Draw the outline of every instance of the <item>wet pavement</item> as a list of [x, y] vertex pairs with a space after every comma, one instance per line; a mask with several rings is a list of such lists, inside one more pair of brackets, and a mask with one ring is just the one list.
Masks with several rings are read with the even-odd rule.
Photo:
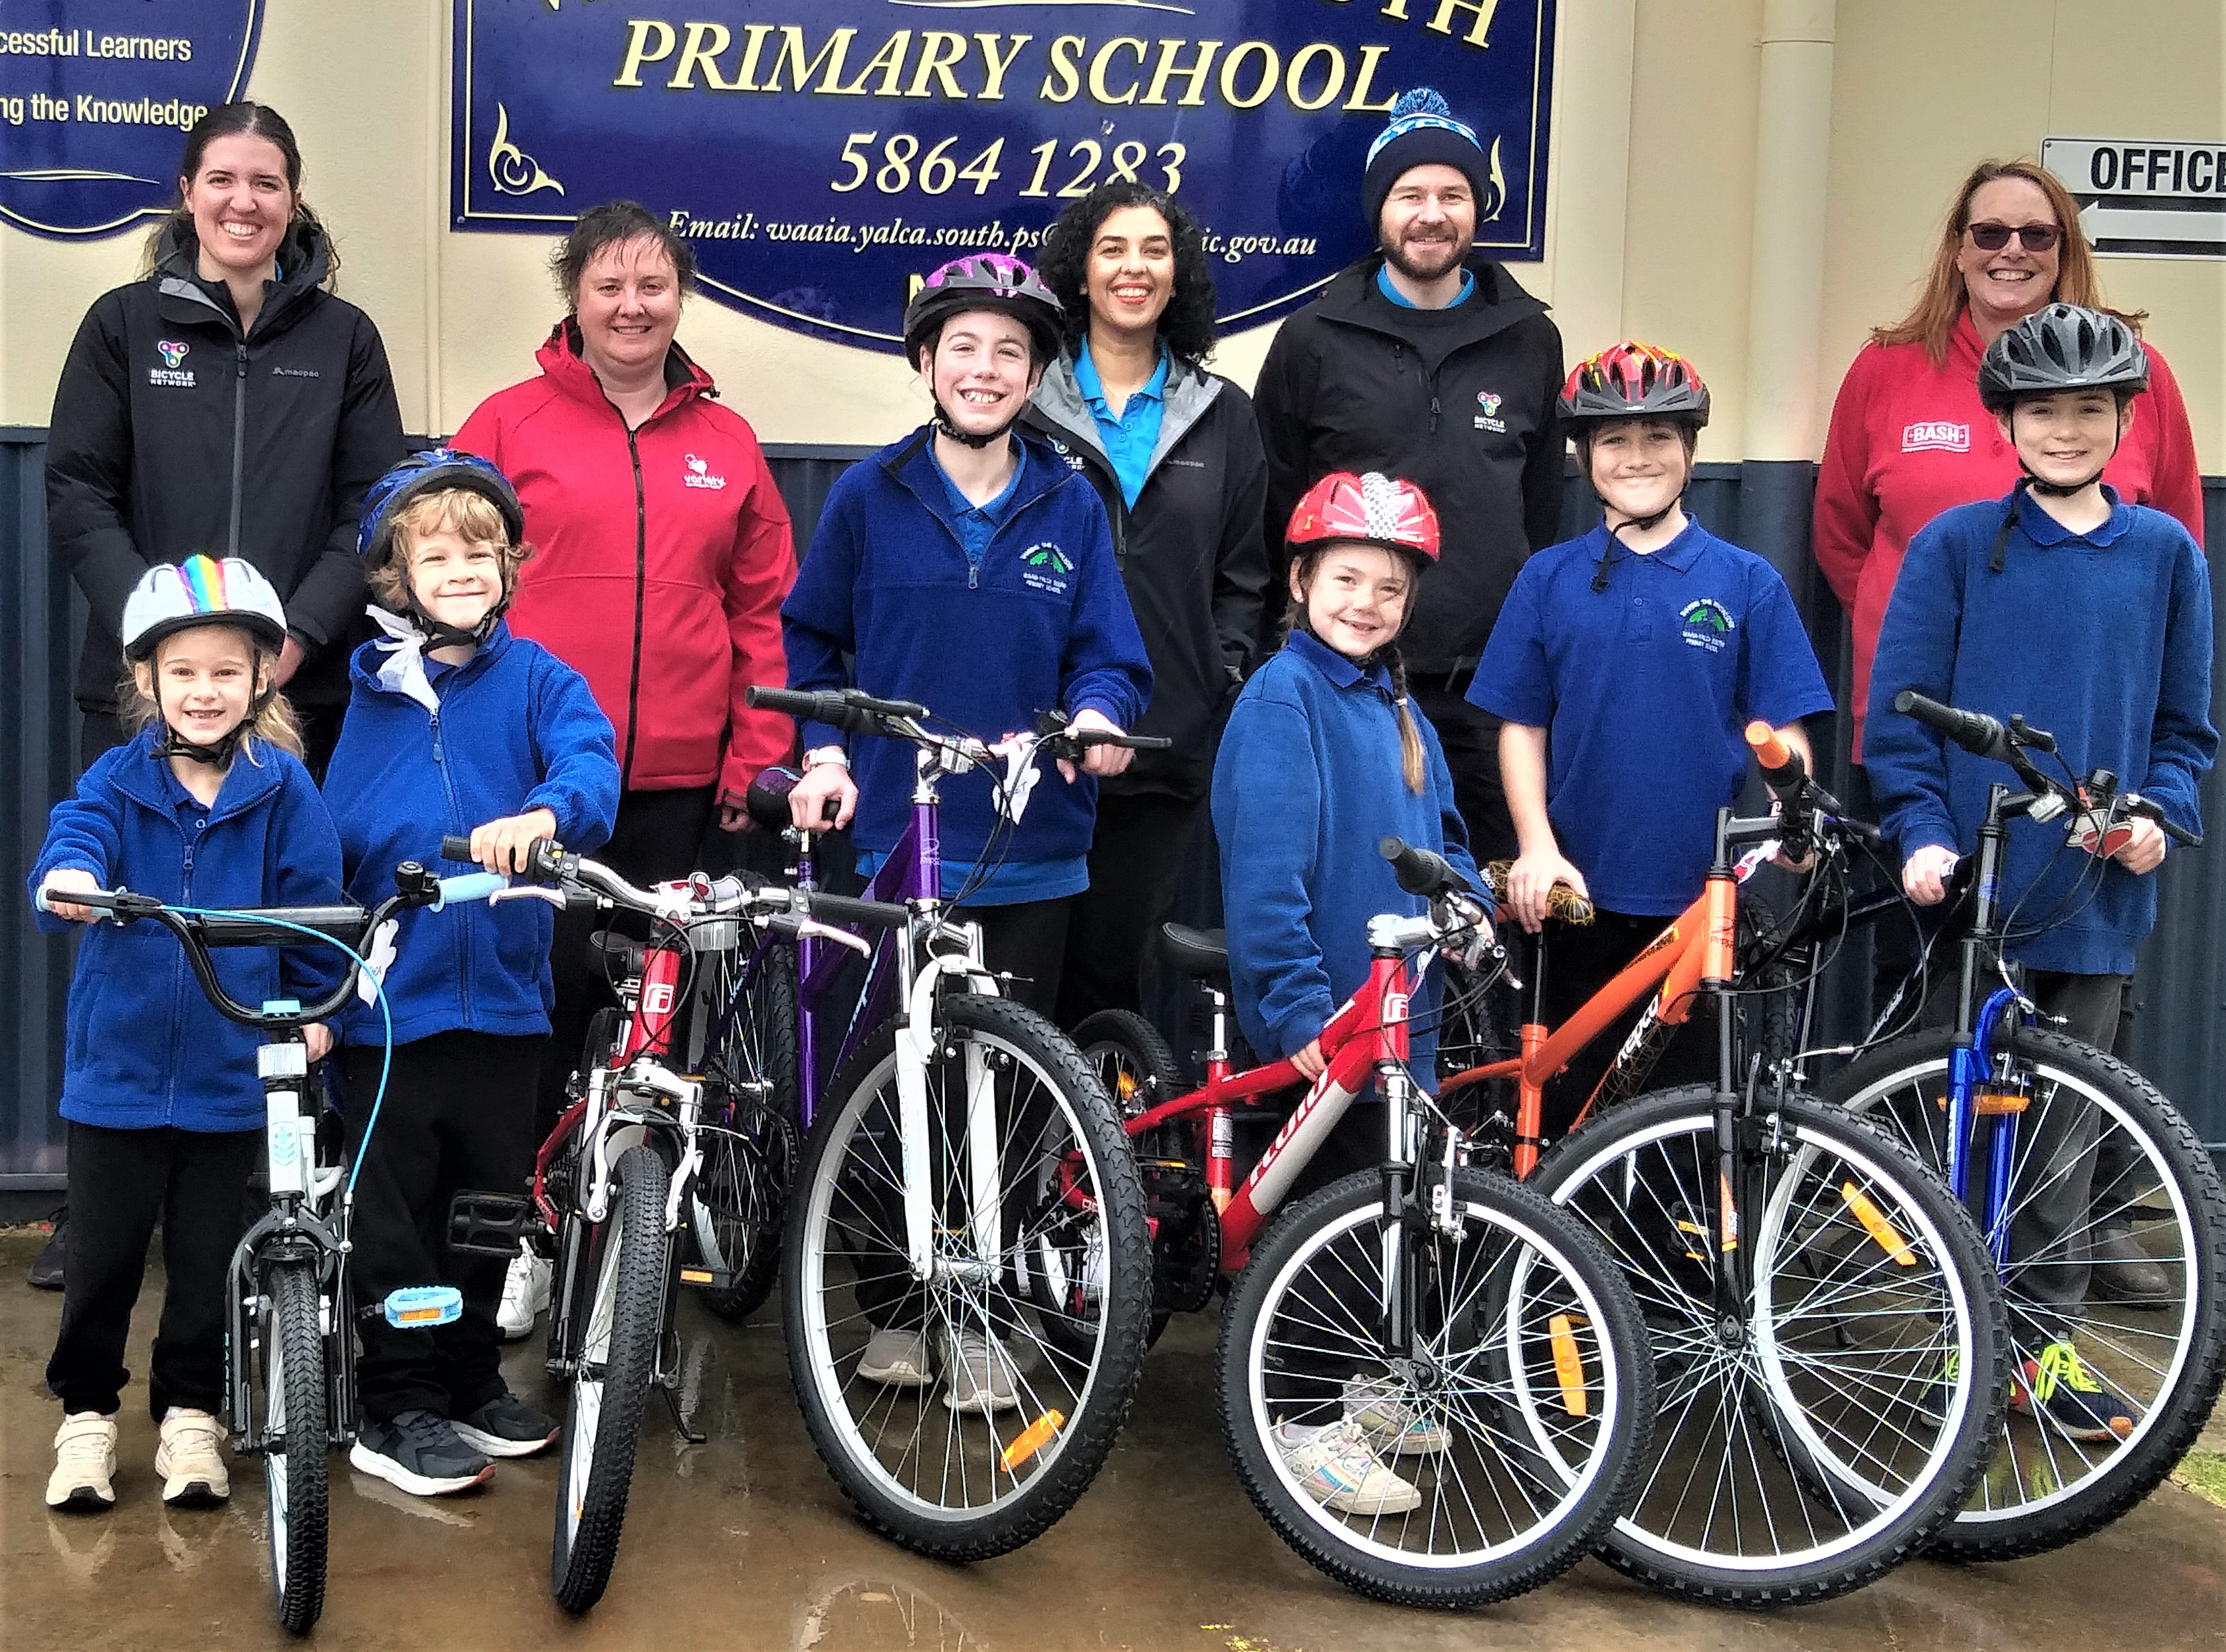
[[[863, 1530], [816, 1458], [791, 1397], [775, 1311], [737, 1330], [713, 1320], [690, 1300], [684, 1309], [687, 1411], [709, 1443], [687, 1447], [652, 1401], [614, 1579], [601, 1605], [577, 1623], [554, 1606], [546, 1589], [556, 1459], [503, 1463], [489, 1488], [463, 1498], [418, 1501], [334, 1461], [330, 1582], [315, 1644], [339, 1649], [797, 1649], [1002, 1652], [1129, 1648], [1186, 1652], [1425, 1652], [1646, 1645], [1649, 1652], [1868, 1651], [2017, 1648], [2039, 1652], [2226, 1647], [2226, 1511], [2170, 1484], [2107, 1532], [2055, 1555], [1986, 1568], [1912, 1564], [1862, 1593], [1821, 1606], [1751, 1617], [1689, 1606], [1650, 1594], [1590, 1560], [1548, 1589], [1478, 1613], [1438, 1615], [1383, 1606], [1348, 1594], [1287, 1551], [1255, 1514], [1226, 1463], [1211, 1395], [1213, 1319], [1180, 1318], [1150, 1357], [1135, 1419], [1096, 1485], [1059, 1527], [1020, 1553], [966, 1569], [918, 1560]], [[222, 1509], [169, 1512], [161, 1503], [143, 1385], [125, 1392], [115, 1511], [101, 1516], [52, 1516], [41, 1502], [57, 1410], [41, 1382], [61, 1299], [22, 1283], [40, 1236], [22, 1229], [0, 1236], [0, 1645], [8, 1650], [293, 1646], [270, 1615], [260, 1473], [236, 1461], [232, 1503]], [[515, 1389], [555, 1413], [559, 1397], [541, 1376], [539, 1338], [514, 1345], [506, 1365]], [[129, 1364], [143, 1377], [161, 1276], [151, 1268]]]

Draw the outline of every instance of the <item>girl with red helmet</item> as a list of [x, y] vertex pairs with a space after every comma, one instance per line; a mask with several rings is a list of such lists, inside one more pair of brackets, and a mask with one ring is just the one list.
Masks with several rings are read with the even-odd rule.
[[[1288, 637], [1237, 697], [1216, 760], [1210, 805], [1220, 848], [1229, 963], [1241, 1031], [1261, 1059], [1287, 1057], [1310, 1080], [1325, 1070], [1319, 1033], [1368, 975], [1367, 923], [1378, 913], [1419, 914], [1428, 903], [1401, 890], [1377, 845], [1388, 834], [1441, 853], [1480, 887], [1437, 734], [1411, 704], [1396, 639], [1409, 619], [1418, 576], [1440, 556], [1439, 523], [1428, 499], [1411, 481], [1340, 472], [1321, 478], [1302, 498], [1291, 517]], [[1343, 1415], [1285, 1414], [1276, 1434], [1298, 1479], [1330, 1508], [1355, 1514], [1415, 1508], [1420, 1494], [1383, 1464], [1382, 1456], [1443, 1450], [1441, 1431], [1369, 1391], [1365, 1374], [1326, 1371], [1346, 1380]], [[1287, 1202], [1380, 1160], [1381, 1106], [1353, 1105], [1300, 1173]], [[1414, 996], [1409, 1064], [1419, 1080], [1434, 1087], [1435, 977], [1427, 974]]]
[[[1713, 537], [1682, 510], [1709, 393], [1693, 364], [1670, 352], [1626, 340], [1577, 365], [1566, 382], [1558, 408], [1584, 473], [1605, 507], [1602, 523], [1585, 537], [1537, 552], [1517, 576], [1468, 694], [1472, 702], [1501, 717], [1500, 766], [1520, 849], [1508, 877], [1507, 905], [1527, 931], [1539, 930], [1551, 886], [1564, 882], [1594, 903], [1595, 924], [1556, 933], [1546, 986], [1549, 1024], [1575, 1010], [1701, 892], [1712, 856], [1714, 812], [1736, 798], [1746, 772], [1746, 723], [1759, 717], [1809, 760], [1800, 718], [1831, 710], [1832, 701], [1784, 581], [1765, 560]], [[1565, 1131], [1620, 1039], [1606, 1038], [1547, 1090], [1547, 1135]], [[1700, 1063], [1704, 1040], [1688, 1039], [1682, 1052]]]

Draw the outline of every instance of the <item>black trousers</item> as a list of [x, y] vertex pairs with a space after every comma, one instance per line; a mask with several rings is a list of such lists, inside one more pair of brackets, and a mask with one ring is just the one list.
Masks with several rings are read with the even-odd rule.
[[1054, 1020], [1070, 1030], [1091, 1015], [1109, 1008], [1142, 1013], [1145, 982], [1154, 966], [1156, 930], [1170, 909], [1206, 803], [1203, 797], [1186, 799], [1154, 793], [1116, 795], [1101, 792], [1089, 863], [1090, 887], [1074, 899], [1069, 919], [1063, 977]]
[[152, 1231], [161, 1217], [166, 1287], [152, 1357], [149, 1395], [150, 1413], [158, 1421], [172, 1405], [221, 1414], [226, 1407], [224, 1354], [226, 1269], [244, 1228], [246, 1185], [258, 1161], [264, 1138], [259, 1131], [205, 1133], [171, 1128], [111, 1129], [71, 1121], [67, 1141], [71, 1212], [61, 1325], [47, 1371], [47, 1383], [69, 1412], [116, 1413], [129, 1373], [123, 1362], [132, 1312], [141, 1288]]
[[1470, 703], [1465, 696], [1473, 672], [1463, 670], [1448, 677], [1409, 674], [1411, 700], [1437, 732], [1453, 784], [1456, 805], [1468, 829], [1471, 849], [1478, 864], [1514, 858], [1520, 852], [1501, 780], [1498, 747], [1502, 720]]
[[[1556, 1028], [1635, 958], [1671, 920], [1665, 917], [1629, 915], [1599, 909], [1591, 925], [1548, 924], [1543, 975], [1546, 1026]], [[1648, 996], [1619, 1016], [1544, 1088], [1542, 1134], [1549, 1144], [1566, 1135], [1587, 1098], [1616, 1058], [1651, 997]], [[1647, 1091], [1715, 1080], [1717, 1063], [1712, 1005], [1696, 1004], [1694, 1017], [1671, 1034], [1645, 1083]]]
[[366, 1149], [364, 1137], [380, 1073], [380, 1046], [350, 1046], [344, 1052], [347, 1138], [352, 1163], [360, 1155], [354, 1229], [355, 1293], [359, 1307], [374, 1307], [398, 1287], [448, 1284], [463, 1293], [463, 1317], [454, 1324], [426, 1330], [397, 1331], [376, 1315], [360, 1319], [359, 1395], [365, 1415], [381, 1421], [420, 1407], [453, 1418], [464, 1416], [506, 1391], [499, 1369], [500, 1337], [495, 1319], [507, 1263], [501, 1258], [451, 1252], [447, 1244], [450, 1201], [461, 1189], [524, 1195], [530, 1183], [537, 1140], [532, 1132], [535, 1083], [544, 1039], [457, 1031], [396, 1045], [383, 1102]]
[[[550, 959], [555, 997], [551, 1034], [541, 1058], [535, 1142], [544, 1140], [563, 1111], [566, 1083], [580, 1062], [588, 1026], [596, 1011], [616, 1001], [600, 964], [589, 956], [589, 938], [600, 926], [647, 939], [647, 920], [636, 915], [573, 909], [556, 913]], [[638, 886], [680, 877], [700, 868], [705, 837], [715, 812], [715, 789], [708, 786], [674, 791], [628, 791], [621, 794], [612, 839], [591, 856]]]
[[977, 924], [983, 931], [983, 960], [993, 972], [1010, 975], [1008, 995], [1047, 1018], [1055, 1019], [1069, 944], [1071, 916], [1077, 897], [1062, 898], [989, 906], [962, 906], [952, 909], [962, 920]]

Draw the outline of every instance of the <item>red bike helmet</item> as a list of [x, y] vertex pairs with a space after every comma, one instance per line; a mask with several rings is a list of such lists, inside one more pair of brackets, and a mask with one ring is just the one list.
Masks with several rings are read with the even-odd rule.
[[1676, 419], [1697, 429], [1708, 423], [1710, 395], [1695, 367], [1682, 356], [1634, 340], [1616, 344], [1580, 364], [1568, 375], [1558, 401], [1559, 416], [1565, 423], [1585, 424], [1638, 418]]
[[1415, 556], [1432, 564], [1441, 558], [1441, 535], [1437, 516], [1428, 499], [1415, 483], [1376, 473], [1332, 472], [1313, 484], [1294, 511], [1286, 539], [1294, 550], [1329, 542], [1365, 543]]

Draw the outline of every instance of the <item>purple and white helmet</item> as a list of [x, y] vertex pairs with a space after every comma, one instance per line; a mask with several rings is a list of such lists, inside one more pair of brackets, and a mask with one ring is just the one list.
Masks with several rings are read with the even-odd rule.
[[917, 367], [923, 347], [932, 342], [951, 315], [972, 310], [1001, 310], [1019, 319], [1027, 328], [1039, 360], [1055, 359], [1061, 348], [1063, 309], [1060, 302], [1027, 264], [1007, 253], [986, 251], [969, 254], [943, 265], [930, 274], [907, 307], [903, 334], [907, 358]]

